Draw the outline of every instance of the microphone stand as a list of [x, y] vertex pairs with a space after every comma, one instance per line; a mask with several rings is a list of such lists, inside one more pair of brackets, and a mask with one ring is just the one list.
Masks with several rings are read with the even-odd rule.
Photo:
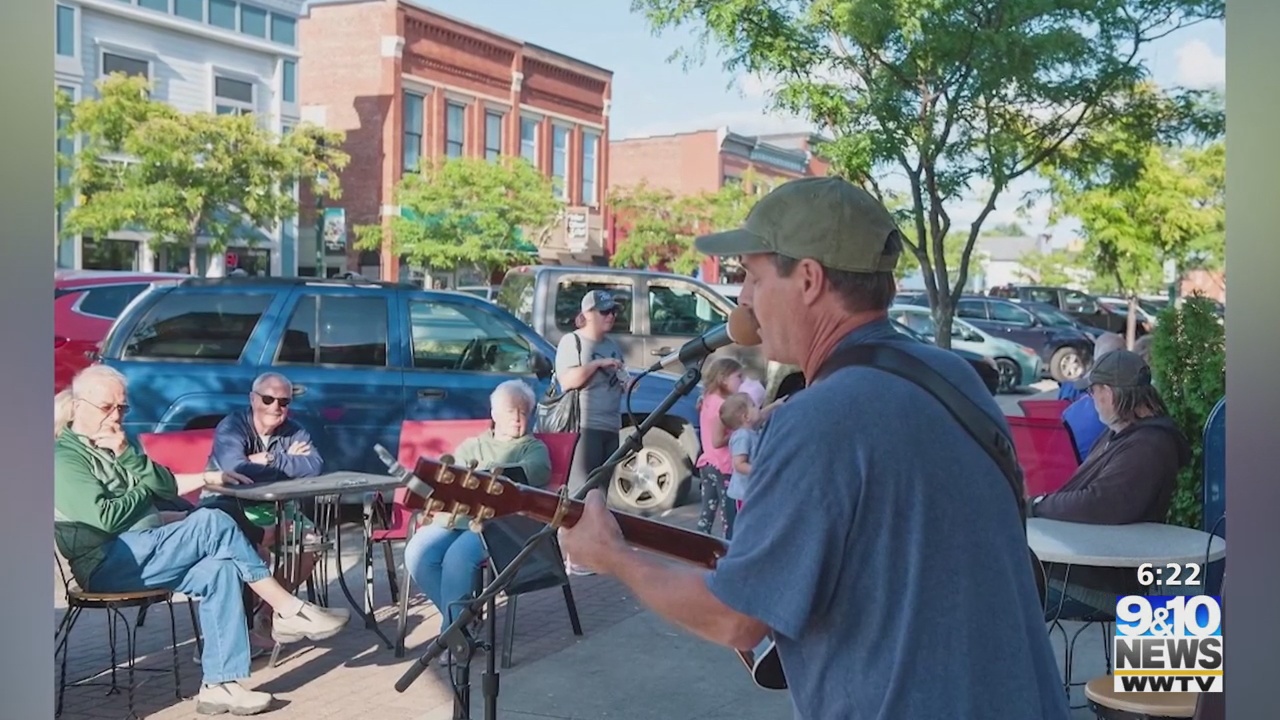
[[[471, 716], [469, 682], [471, 661], [478, 644], [467, 629], [485, 606], [493, 601], [513, 580], [523, 564], [541, 543], [558, 531], [559, 523], [546, 525], [531, 537], [508, 565], [477, 595], [470, 600], [466, 606], [444, 630], [430, 642], [426, 650], [405, 672], [394, 685], [396, 692], [404, 693], [429, 665], [445, 651], [451, 651], [454, 658], [462, 658], [454, 680], [466, 683], [461, 690], [454, 685], [454, 720], [469, 720]], [[680, 399], [689, 395], [701, 382], [704, 357], [688, 362], [686, 371], [656, 409], [637, 425], [636, 429], [602, 465], [592, 471], [583, 487], [571, 497], [580, 502], [593, 489], [600, 487], [610, 480], [617, 465], [641, 449], [643, 436], [660, 421]], [[482, 682], [485, 720], [496, 720], [499, 685], [495, 659], [496, 647], [490, 647]], [[487, 619], [489, 645], [496, 644], [496, 621], [492, 611]], [[420, 483], [410, 482], [409, 489], [426, 497], [431, 493], [428, 487], [424, 494], [415, 488]]]

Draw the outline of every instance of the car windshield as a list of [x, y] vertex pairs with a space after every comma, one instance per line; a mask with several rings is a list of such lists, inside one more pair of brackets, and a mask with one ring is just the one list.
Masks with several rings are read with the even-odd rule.
[[897, 331], [920, 342], [928, 344], [929, 342], [924, 336], [900, 322], [896, 320], [891, 319], [890, 322]]
[[1036, 305], [1028, 305], [1024, 307], [1035, 315], [1043, 322], [1050, 326], [1067, 327], [1076, 327], [1076, 321], [1069, 316], [1053, 308]]

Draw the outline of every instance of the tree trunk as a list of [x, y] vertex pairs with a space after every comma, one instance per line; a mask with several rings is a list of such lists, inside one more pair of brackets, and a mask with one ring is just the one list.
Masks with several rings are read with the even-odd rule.
[[953, 325], [952, 320], [954, 313], [949, 292], [938, 292], [937, 303], [933, 312], [936, 330], [935, 343], [938, 347], [945, 349], [951, 349], [951, 344]]
[[197, 238], [193, 236], [189, 241], [188, 250], [188, 263], [191, 274], [201, 278], [205, 276], [204, 269], [199, 267], [198, 256], [198, 243]]

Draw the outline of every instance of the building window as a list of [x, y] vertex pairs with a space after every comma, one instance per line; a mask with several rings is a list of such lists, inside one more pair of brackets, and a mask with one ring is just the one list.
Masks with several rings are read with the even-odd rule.
[[257, 37], [263, 38], [267, 38], [267, 12], [262, 9], [245, 5], [240, 5], [240, 32]]
[[465, 109], [463, 105], [451, 102], [446, 104], [446, 134], [445, 149], [447, 158], [460, 157], [464, 154], [465, 134]]
[[254, 85], [249, 82], [223, 77], [215, 77], [214, 85], [215, 101], [215, 113], [221, 115], [231, 114], [236, 115], [252, 114], [255, 110], [254, 95]]
[[582, 170], [580, 187], [581, 193], [581, 201], [583, 205], [592, 206], [596, 205], [598, 200], [596, 183], [600, 135], [594, 132], [584, 132], [581, 153], [582, 159]]
[[102, 75], [107, 76], [117, 73], [121, 73], [132, 76], [137, 76], [150, 79], [150, 64], [146, 61], [111, 53], [103, 52], [102, 57]]
[[154, 10], [167, 13], [170, 8], [169, 0], [138, 0], [138, 5], [143, 8]]
[[568, 180], [568, 163], [569, 129], [561, 126], [553, 126], [552, 179], [560, 199], [567, 201], [569, 197]]
[[485, 118], [485, 159], [491, 162], [496, 162], [502, 154], [502, 128], [503, 114], [497, 112], [487, 111]]
[[418, 172], [420, 160], [422, 156], [425, 118], [424, 109], [424, 96], [407, 92], [404, 95], [403, 126], [403, 173]]
[[282, 98], [285, 103], [297, 103], [297, 69], [296, 62], [291, 60], [285, 60], [282, 64]]
[[56, 54], [61, 56], [72, 57], [76, 56], [75, 15], [75, 9], [68, 6], [56, 5]]
[[521, 156], [536, 168], [539, 166], [537, 154], [537, 136], [539, 125], [537, 120], [530, 118], [521, 118], [520, 129]]
[[204, 0], [174, 0], [174, 12], [177, 16], [200, 22], [204, 21], [204, 12], [205, 4]]
[[296, 45], [296, 20], [292, 18], [275, 14], [271, 15], [271, 40], [275, 42], [291, 46]]
[[236, 16], [236, 3], [232, 0], [209, 0], [208, 5], [208, 22], [214, 26], [226, 29], [233, 30], [237, 29]]

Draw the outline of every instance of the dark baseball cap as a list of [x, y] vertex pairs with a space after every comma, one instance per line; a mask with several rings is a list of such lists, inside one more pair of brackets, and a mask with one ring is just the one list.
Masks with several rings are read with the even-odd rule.
[[813, 177], [792, 180], [782, 184], [760, 199], [751, 209], [742, 228], [701, 236], [694, 241], [697, 251], [714, 256], [736, 256], [763, 253], [774, 253], [794, 259], [813, 259], [829, 269], [863, 273], [892, 272], [901, 254], [901, 241], [891, 244], [890, 239], [899, 229], [888, 209], [867, 191], [840, 177]]
[[1094, 385], [1104, 385], [1113, 387], [1130, 388], [1150, 385], [1152, 380], [1150, 368], [1140, 355], [1127, 350], [1117, 350], [1105, 354], [1097, 360], [1092, 369], [1075, 383], [1076, 389], [1086, 389]]
[[603, 312], [616, 308], [618, 304], [612, 294], [605, 290], [593, 290], [584, 295], [581, 302], [581, 312], [584, 313], [591, 310], [595, 310]]

